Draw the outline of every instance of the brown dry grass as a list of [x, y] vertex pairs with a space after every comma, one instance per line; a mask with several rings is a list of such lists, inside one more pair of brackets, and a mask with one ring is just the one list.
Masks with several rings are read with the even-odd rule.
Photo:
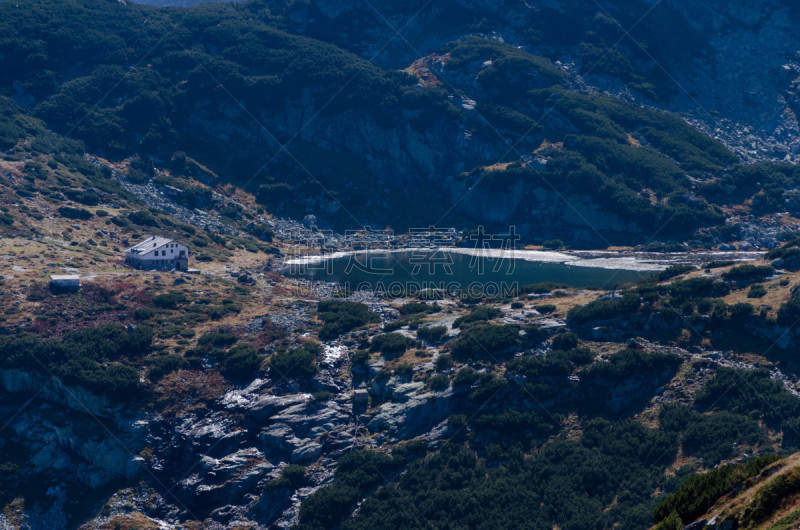
[[84, 530], [158, 530], [163, 527], [143, 514], [138, 512], [133, 512], [128, 514], [114, 516], [104, 523], [97, 525], [88, 525], [81, 528]]
[[[727, 304], [743, 303], [750, 303], [759, 311], [761, 307], [767, 307], [770, 317], [775, 317], [780, 306], [791, 298], [791, 289], [800, 284], [800, 272], [787, 272], [776, 279], [761, 283], [767, 290], [767, 294], [760, 298], [748, 298], [747, 294], [749, 290], [749, 286], [733, 291], [723, 299]], [[788, 285], [779, 285], [784, 280], [788, 280]]]
[[[734, 516], [741, 515], [744, 510], [753, 500], [756, 494], [760, 488], [777, 477], [783, 475], [796, 471], [800, 463], [800, 453], [795, 453], [784, 460], [775, 464], [776, 470], [772, 472], [767, 480], [755, 481], [745, 483], [745, 488], [732, 498], [724, 498], [715, 505], [704, 518], [710, 518], [716, 516], [721, 520], [729, 516]], [[767, 521], [752, 528], [768, 528], [776, 521], [783, 516], [789, 513], [797, 506], [796, 502], [788, 502], [786, 506]]]

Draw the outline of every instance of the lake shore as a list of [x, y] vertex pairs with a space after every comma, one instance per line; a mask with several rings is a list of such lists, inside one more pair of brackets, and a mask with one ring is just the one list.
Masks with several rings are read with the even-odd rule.
[[316, 264], [326, 261], [367, 254], [384, 255], [406, 253], [416, 253], [423, 255], [438, 252], [464, 255], [490, 259], [506, 259], [542, 263], [561, 264], [570, 266], [646, 272], [657, 272], [676, 264], [689, 264], [699, 266], [710, 261], [754, 261], [762, 258], [765, 252], [718, 251], [663, 253], [598, 250], [563, 251], [484, 249], [449, 247], [425, 248], [413, 248], [340, 251], [325, 254], [307, 255], [289, 258], [284, 261], [284, 266], [298, 266]]

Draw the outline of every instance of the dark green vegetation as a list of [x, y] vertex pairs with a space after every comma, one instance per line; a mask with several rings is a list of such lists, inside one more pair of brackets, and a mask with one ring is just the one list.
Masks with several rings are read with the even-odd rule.
[[800, 270], [800, 237], [789, 241], [780, 247], [773, 250], [766, 254], [766, 259], [774, 260], [773, 265], [780, 268], [792, 271]]
[[[468, 528], [483, 527], [489, 520], [503, 528], [550, 525], [554, 520], [566, 527], [583, 528], [597, 525], [610, 526], [623, 513], [638, 510], [626, 503], [642, 500], [626, 495], [623, 501], [606, 513], [602, 513], [603, 503], [609, 504], [618, 488], [649, 485], [656, 479], [656, 457], [641, 463], [630, 454], [643, 446], [656, 452], [667, 448], [668, 442], [655, 432], [649, 432], [630, 422], [616, 427], [598, 419], [586, 426], [586, 434], [580, 442], [556, 441], [547, 445], [533, 458], [525, 458], [519, 449], [496, 450], [492, 458], [481, 458], [465, 446], [458, 443], [447, 444], [439, 453], [412, 462], [406, 469], [407, 476], [385, 486], [362, 504], [358, 516], [343, 523], [341, 528], [409, 528], [458, 526]], [[310, 528], [321, 528], [313, 516], [320, 512], [315, 504], [307, 504], [300, 522], [307, 521]], [[637, 519], [627, 520], [645, 526], [649, 515], [642, 507]], [[340, 488], [337, 480], [319, 493], [331, 495]], [[382, 469], [384, 477], [392, 471], [389, 466]]]
[[708, 340], [713, 346], [741, 351], [759, 352], [771, 359], [785, 361], [791, 370], [796, 370], [795, 359], [791, 354], [792, 348], [796, 347], [797, 337], [791, 332], [785, 334], [787, 342], [778, 345], [760, 330], [794, 327], [800, 318], [800, 290], [793, 289], [789, 300], [780, 304], [775, 318], [765, 309], [758, 311], [752, 304], [745, 302], [730, 304], [721, 299], [733, 290], [744, 291], [752, 298], [760, 298], [766, 294], [766, 287], [751, 284], [772, 275], [774, 270], [772, 266], [740, 265], [722, 274], [722, 281], [707, 276], [675, 280], [667, 284], [644, 283], [610, 297], [606, 296], [568, 311], [568, 325], [583, 335], [589, 334], [590, 326], [614, 326], [626, 337], [647, 336], [660, 340], [679, 340], [686, 344], [697, 344]]
[[[682, 360], [679, 356], [624, 349], [602, 362], [588, 349], [574, 348], [575, 337], [564, 333], [555, 343], [561, 348], [541, 357], [528, 355], [507, 361], [504, 377], [463, 366], [452, 381], [455, 391], [466, 398], [466, 407], [450, 417], [448, 440], [440, 449], [391, 455], [357, 450], [344, 459], [334, 481], [309, 497], [301, 509], [300, 528], [327, 528], [341, 523], [341, 528], [483, 527], [489, 522], [502, 528], [531, 527], [551, 528], [554, 523], [564, 528], [613, 527], [645, 528], [675, 512], [678, 520], [690, 522], [744, 479], [755, 476], [779, 458], [772, 455], [693, 476], [699, 462], [707, 469], [722, 460], [766, 446], [769, 434], [780, 428], [765, 411], [768, 406], [791, 418], [800, 401], [768, 378], [766, 373], [720, 369], [690, 405], [663, 405], [659, 415], [660, 428], [648, 428], [628, 418], [643, 409], [659, 387], [675, 375]], [[699, 457], [692, 465], [680, 469], [671, 479], [665, 472], [681, 447], [686, 455]], [[577, 436], [564, 437], [563, 418], [575, 413], [582, 428]], [[436, 388], [445, 388], [447, 378], [439, 373]], [[579, 382], [569, 385], [568, 376], [577, 374]], [[756, 404], [764, 395], [770, 401], [762, 407]], [[358, 501], [358, 514], [351, 515]]]
[[[671, 88], [650, 60], [688, 62], [704, 44], [664, 6], [651, 3], [660, 25], [670, 23], [669, 37], [648, 19], [626, 34], [592, 2], [565, 1], [565, 12], [529, 7], [518, 32], [524, 48], [474, 36], [439, 47], [445, 58], [428, 66], [436, 80], [428, 84], [401, 70], [410, 60], [383, 69], [325, 42], [287, 33], [307, 22], [306, 34], [358, 51], [352, 28], [377, 19], [348, 13], [327, 28], [308, 2], [252, 2], [185, 10], [158, 10], [106, 0], [25, 0], [0, 6], [0, 143], [8, 162], [19, 162], [21, 177], [0, 176], [9, 196], [0, 213], [2, 235], [39, 235], [22, 220], [44, 218], [26, 199], [49, 197], [64, 226], [100, 223], [126, 237], [157, 231], [191, 241], [200, 261], [225, 258], [225, 249], [270, 250], [271, 231], [236, 204], [213, 204], [218, 176], [249, 186], [270, 213], [334, 212], [337, 198], [346, 204], [332, 220], [353, 225], [346, 212], [403, 226], [442, 213], [441, 202], [454, 202], [442, 183], [474, 190], [452, 222], [498, 217], [496, 204], [508, 205], [499, 225], [541, 213], [542, 231], [525, 235], [552, 249], [595, 241], [644, 241], [659, 227], [661, 236], [698, 244], [736, 235], [722, 224], [731, 210], [763, 214], [784, 210], [800, 180], [792, 166], [763, 164], [742, 168], [725, 148], [672, 115], [604, 96], [572, 92], [563, 72], [540, 54], [570, 49], [582, 72], [609, 75], [649, 99], [667, 99]], [[317, 306], [319, 340], [334, 340], [355, 330], [359, 349], [352, 354], [352, 369], [369, 393], [368, 414], [395, 396], [386, 381], [417, 382], [438, 393], [421, 402], [420, 425], [429, 419], [443, 436], [432, 446], [420, 439], [396, 444], [390, 427], [367, 427], [379, 451], [349, 451], [340, 431], [310, 434], [339, 465], [336, 478], [310, 496], [300, 509], [300, 527], [385, 528], [459, 527], [646, 528], [664, 496], [674, 493], [662, 519], [680, 527], [717, 494], [762, 470], [761, 463], [685, 482], [694, 471], [711, 469], [722, 460], [798, 444], [799, 402], [764, 370], [742, 372], [717, 368], [712, 362], [639, 349], [593, 348], [592, 332], [675, 341], [682, 345], [778, 355], [751, 330], [795, 329], [800, 315], [800, 295], [796, 290], [776, 314], [747, 303], [725, 304], [720, 297], [766, 279], [773, 268], [742, 266], [714, 279], [683, 279], [664, 286], [645, 284], [569, 312], [571, 332], [547, 333], [533, 326], [491, 324], [503, 314], [477, 296], [460, 300], [474, 309], [457, 321], [461, 335], [443, 346], [430, 374], [411, 365], [431, 361], [433, 348], [402, 354], [420, 343], [391, 331], [406, 327], [429, 345], [447, 340], [444, 326], [426, 327], [426, 315], [441, 310], [436, 303], [411, 302], [376, 336], [380, 317], [363, 304], [329, 300]], [[148, 283], [77, 311], [64, 300], [33, 289], [26, 302], [41, 302], [32, 319], [0, 336], [0, 367], [55, 375], [134, 409], [143, 404], [164, 415], [163, 430], [178, 413], [204, 418], [220, 417], [221, 395], [268, 372], [274, 394], [313, 391], [312, 410], [346, 402], [318, 374], [319, 343], [272, 328], [243, 327], [235, 319], [250, 291], [226, 279], [219, 290], [190, 277], [191, 288]], [[211, 208], [243, 237], [219, 237], [131, 200], [111, 175], [82, 156], [86, 150], [116, 159], [132, 157], [123, 171], [129, 183], [152, 183], [186, 208]], [[427, 31], [434, 17], [463, 34], [490, 35], [493, 12], [514, 7], [502, 1], [477, 7], [445, 2], [421, 16]], [[0, 461], [0, 498], [26, 492], [31, 452], [4, 439]], [[262, 505], [320, 480], [316, 463], [308, 469], [292, 464], [266, 482]], [[566, 219], [558, 194], [614, 227], [598, 235]], [[762, 491], [747, 520], [758, 521], [799, 482], [793, 477]], [[234, 439], [259, 436], [250, 414], [225, 414]], [[681, 395], [683, 405], [668, 406], [675, 376], [703, 381], [697, 394]], [[775, 269], [797, 267], [796, 240], [771, 254]], [[70, 229], [57, 236], [86, 250], [93, 245]], [[386, 368], [372, 375], [367, 347], [385, 358]], [[624, 17], [638, 17], [640, 2], [622, 2]], [[557, 284], [523, 288], [523, 295], [557, 291]], [[666, 282], [691, 271], [677, 266], [658, 278]], [[414, 1], [382, 5], [390, 10], [419, 9]], [[521, 163], [518, 155], [535, 153], [548, 163]], [[474, 111], [458, 104], [465, 94], [478, 100]], [[230, 476], [231, 488], [253, 475]], [[674, 469], [679, 453], [689, 466]], [[652, 249], [684, 248], [656, 243]]]
[[454, 321], [453, 326], [454, 328], [465, 327], [476, 322], [485, 322], [502, 316], [504, 314], [499, 309], [488, 307], [478, 307], [468, 314], [458, 318]]
[[723, 494], [728, 492], [745, 480], [757, 475], [771, 464], [780, 459], [777, 455], [765, 455], [754, 459], [744, 464], [729, 464], [691, 478], [674, 493], [658, 504], [654, 511], [653, 517], [656, 523], [664, 520], [674, 512], [681, 520], [692, 521], [701, 515], [717, 501]]
[[105, 324], [97, 327], [70, 332], [60, 340], [42, 340], [31, 334], [23, 334], [0, 336], [0, 365], [6, 368], [26, 369], [58, 377], [67, 385], [78, 385], [97, 393], [106, 395], [110, 398], [127, 401], [142, 397], [139, 376], [134, 363], [149, 353], [153, 337], [152, 331], [145, 327], [126, 330], [123, 326], [115, 324]]
[[270, 361], [270, 367], [275, 376], [274, 379], [278, 382], [283, 382], [287, 379], [309, 379], [317, 373], [317, 367], [316, 363], [317, 357], [321, 351], [321, 347], [318, 343], [312, 342], [305, 342], [301, 347], [280, 350], [271, 356]]
[[739, 371], [731, 369], [720, 369], [717, 376], [696, 397], [699, 410], [724, 410], [739, 414], [760, 418], [768, 425], [777, 429], [791, 419], [800, 415], [800, 399], [785, 390], [779, 382], [771, 379], [768, 371], [764, 369], [749, 371]]
[[718, 462], [729, 458], [735, 453], [735, 444], [742, 443], [751, 446], [756, 446], [766, 442], [764, 431], [757, 422], [744, 415], [723, 411], [713, 415], [705, 415], [692, 410], [688, 407], [676, 405], [664, 407], [660, 412], [659, 421], [662, 428], [670, 432], [680, 433], [683, 450], [687, 455], [699, 457], [704, 462]]
[[351, 509], [353, 504], [373, 487], [383, 482], [387, 473], [392, 473], [402, 461], [398, 458], [371, 451], [354, 451], [340, 458], [337, 476], [332, 486], [320, 490], [309, 497], [303, 504], [300, 514], [300, 528], [329, 528], [342, 519]]
[[423, 327], [419, 327], [417, 331], [417, 338], [429, 343], [438, 343], [444, 338], [447, 332], [446, 326], [425, 326]]
[[281, 469], [281, 476], [277, 479], [270, 481], [265, 487], [266, 492], [273, 490], [283, 488], [288, 488], [295, 489], [303, 484], [305, 477], [307, 471], [305, 467], [297, 464], [290, 464]]
[[401, 314], [407, 315], [421, 313], [435, 313], [441, 311], [440, 307], [435, 302], [432, 304], [428, 304], [424, 302], [408, 302], [403, 305], [400, 309]]
[[231, 379], [249, 381], [253, 379], [259, 368], [261, 360], [259, 355], [253, 347], [245, 344], [239, 344], [218, 357], [222, 364], [224, 374]]
[[773, 267], [766, 265], [767, 266], [762, 266], [746, 264], [733, 267], [721, 275], [727, 280], [738, 283], [751, 283], [757, 281], [762, 281], [770, 277], [774, 272]]
[[[345, 208], [330, 221], [352, 225], [349, 215], [407, 226], [441, 218], [448, 195], [439, 176], [457, 174], [478, 195], [501, 194], [510, 206], [501, 224], [520, 220], [538, 192], [588, 198], [593, 208], [630, 224], [630, 231], [598, 233], [579, 225], [583, 240], [637, 241], [659, 229], [659, 237], [687, 236], [698, 229], [723, 224], [723, 208], [751, 199], [757, 214], [784, 209], [783, 191], [797, 185], [797, 174], [786, 165], [761, 165], [742, 169], [723, 146], [673, 115], [599, 95], [583, 95], [565, 88], [564, 73], [535, 52], [545, 41], [551, 49], [567, 50], [590, 70], [616, 77], [651, 99], [668, 97], [670, 78], [629, 59], [641, 53], [640, 43], [667, 62], [699, 53], [701, 40], [667, 8], [655, 9], [682, 31], [619, 35], [615, 23], [577, 2], [568, 16], [540, 8], [524, 15], [530, 25], [523, 37], [528, 50], [477, 37], [460, 39], [439, 49], [449, 57], [438, 83], [419, 87], [415, 76], [394, 68], [383, 69], [337, 47], [352, 48], [346, 36], [375, 14], [321, 28], [312, 23], [301, 31], [335, 44], [287, 33], [298, 26], [293, 6], [267, 7], [256, 1], [169, 11], [101, 0], [29, 0], [22, 7], [0, 2], [0, 51], [4, 58], [0, 92], [25, 104], [24, 111], [5, 98], [0, 106], [0, 138], [8, 148], [23, 135], [38, 134], [42, 124], [28, 116], [44, 119], [50, 128], [84, 142], [89, 150], [117, 158], [134, 155], [127, 178], [137, 182], [153, 181], [180, 191], [176, 201], [192, 208], [210, 201], [209, 193], [182, 178], [215, 179], [217, 174], [250, 187], [270, 210], [301, 215], [312, 202], [342, 202]], [[548, 230], [571, 245], [575, 227], [558, 208], [547, 215]], [[421, 141], [431, 154], [397, 163], [383, 146], [396, 143], [404, 146]], [[447, 33], [459, 27], [472, 34], [471, 11], [456, 14], [446, 7], [424, 22], [433, 25], [448, 11]], [[463, 224], [484, 215], [467, 199], [448, 220]], [[484, 149], [467, 151], [446, 139], [458, 137], [467, 128]], [[543, 146], [537, 153], [549, 162], [541, 169], [519, 163], [519, 155]], [[453, 104], [462, 93], [477, 97], [478, 107], [473, 113]], [[265, 242], [271, 239], [269, 230], [255, 224], [249, 232]], [[420, 207], [409, 198], [414, 191], [426, 191], [430, 200]], [[96, 199], [90, 192], [70, 197], [79, 204], [92, 205]], [[294, 125], [291, 116], [306, 113], [315, 123]], [[153, 163], [172, 169], [172, 177], [154, 175]], [[159, 221], [138, 216], [128, 221], [144, 226]], [[221, 210], [223, 218], [236, 218], [235, 207]], [[700, 232], [696, 243], [705, 244], [712, 232]], [[346, 132], [336, 129], [341, 122], [358, 124]], [[511, 165], [487, 171], [498, 159]], [[375, 202], [389, 188], [388, 204]], [[436, 140], [421, 140], [431, 130]], [[630, 13], [642, 6], [631, 0]], [[491, 58], [492, 68], [480, 66]]]
[[663, 271], [660, 272], [656, 277], [657, 281], [662, 282], [670, 279], [677, 276], [696, 270], [696, 267], [689, 265], [682, 265], [672, 265], [668, 267]]
[[319, 317], [324, 323], [319, 333], [320, 340], [330, 340], [352, 330], [370, 323], [380, 322], [379, 315], [369, 310], [367, 306], [360, 303], [345, 301], [334, 300], [319, 302], [318, 307]]
[[471, 327], [464, 331], [452, 342], [451, 349], [453, 357], [459, 360], [478, 359], [494, 359], [505, 355], [521, 347], [523, 343], [520, 333], [520, 328], [515, 325], [502, 325], [486, 324]]
[[742, 518], [744, 523], [756, 524], [765, 522], [788, 498], [800, 492], [800, 469], [795, 468], [792, 472], [780, 475], [759, 489], [756, 493], [755, 497], [745, 511]]
[[378, 351], [387, 358], [396, 357], [402, 355], [406, 350], [415, 345], [414, 341], [401, 334], [396, 332], [377, 335], [373, 338], [370, 345], [370, 351]]

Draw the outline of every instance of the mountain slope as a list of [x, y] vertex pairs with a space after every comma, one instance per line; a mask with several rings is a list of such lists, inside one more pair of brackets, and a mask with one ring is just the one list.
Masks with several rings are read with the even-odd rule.
[[[795, 369], [790, 353], [796, 336], [781, 327], [795, 318], [797, 272], [769, 278], [774, 269], [708, 265], [712, 272], [677, 270], [685, 276], [609, 293], [549, 285], [532, 286], [506, 298], [386, 298], [307, 287], [272, 271], [280, 262], [275, 251], [293, 252], [294, 240], [269, 243], [271, 219], [249, 194], [224, 183], [188, 155], [175, 160], [175, 172], [152, 167], [140, 156], [113, 163], [85, 152], [82, 143], [57, 136], [9, 104], [2, 120], [27, 133], [0, 159], [0, 280], [6, 296], [0, 297], [0, 455], [0, 523], [12, 527], [155, 527], [173, 525], [377, 528], [492, 524], [585, 527], [594, 524], [645, 528], [652, 523], [652, 509], [692, 473], [731, 459], [796, 447], [792, 418], [800, 414], [800, 402], [785, 374]], [[189, 242], [199, 275], [135, 270], [121, 265], [121, 248], [154, 232]], [[78, 273], [83, 279], [80, 293], [61, 293], [47, 289], [49, 274]], [[763, 282], [761, 303], [772, 306], [757, 313], [745, 300], [752, 279]], [[788, 354], [763, 345], [759, 333], [785, 335]], [[795, 266], [796, 240], [769, 255]], [[666, 344], [629, 339], [641, 334]]]
[[[753, 460], [746, 464], [729, 464], [703, 474], [694, 476], [673, 495], [664, 500], [656, 509], [656, 519], [659, 523], [656, 528], [664, 530], [671, 528], [683, 528], [683, 520], [700, 528], [730, 528], [784, 530], [795, 527], [800, 519], [800, 511], [797, 507], [800, 493], [800, 455], [794, 454], [784, 458], [773, 455]], [[703, 504], [695, 506], [698, 497], [704, 500]]]
[[[329, 44], [282, 31], [292, 27], [291, 19], [268, 10], [262, 2], [201, 6], [188, 10], [161, 9], [96, 1], [83, 3], [30, 0], [23, 9], [2, 3], [5, 38], [0, 45], [9, 67], [0, 76], [0, 88], [57, 131], [85, 141], [89, 148], [114, 158], [139, 153], [164, 166], [184, 152], [224, 178], [252, 190], [268, 208], [297, 216], [313, 213], [337, 227], [390, 224], [401, 229], [429, 223], [464, 225], [483, 223], [498, 229], [516, 224], [527, 242], [559, 237], [576, 246], [593, 246], [687, 237], [700, 228], [721, 225], [724, 211], [697, 193], [699, 184], [712, 178], [737, 160], [723, 145], [699, 133], [679, 118], [605, 96], [575, 91], [571, 74], [549, 60], [494, 40], [470, 36], [442, 46], [402, 71], [383, 69]], [[102, 54], [83, 54], [88, 48], [104, 50]]]

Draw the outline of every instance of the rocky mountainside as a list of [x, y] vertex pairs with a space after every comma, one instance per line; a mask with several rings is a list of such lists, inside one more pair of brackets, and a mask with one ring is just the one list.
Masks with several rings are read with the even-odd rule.
[[564, 64], [582, 89], [598, 90], [681, 114], [748, 160], [794, 160], [798, 152], [795, 86], [798, 78], [796, 6], [792, 2], [769, 0], [754, 2], [715, 2], [624, 0], [599, 3], [562, 0], [535, 2], [497, 2], [487, 6], [455, 1], [446, 7], [428, 8], [423, 2], [383, 3], [376, 9], [359, 2], [331, 2], [316, 0], [303, 4], [274, 2], [275, 9], [286, 11], [288, 20], [301, 32], [336, 43], [382, 65], [398, 67], [437, 50], [441, 45], [466, 33], [476, 33], [500, 39]]
[[[384, 3], [374, 8], [359, 2], [331, 2], [316, 0], [307, 3], [271, 2], [275, 10], [285, 13], [289, 24], [297, 31], [335, 43], [385, 67], [402, 67], [465, 34], [479, 33], [520, 46], [568, 66], [578, 86], [663, 108], [681, 114], [704, 131], [724, 142], [746, 160], [794, 160], [800, 148], [797, 143], [796, 84], [798, 79], [796, 5], [780, 0], [752, 2], [698, 2], [675, 0], [663, 2], [624, 0], [599, 4], [552, 0], [526, 3], [500, 2], [481, 7], [469, 2], [453, 2], [445, 8], [424, 6], [424, 2]], [[585, 32], [601, 33], [611, 28], [611, 51], [587, 53], [585, 44], [596, 45]], [[631, 67], [643, 74], [657, 90], [632, 83]]]
[[[518, 528], [683, 528], [790, 528], [797, 524], [800, 393], [796, 352], [800, 343], [800, 173], [793, 163], [794, 115], [774, 112], [792, 99], [794, 7], [785, 3], [646, 1], [447, 2], [255, 1], [166, 9], [102, 0], [24, 0], [0, 3], [0, 432], [0, 528]], [[282, 276], [282, 264], [320, 234], [278, 213], [343, 227], [452, 223], [460, 227], [517, 225], [527, 243], [556, 238], [578, 248], [655, 242], [655, 248], [772, 248], [762, 260], [674, 266], [640, 282], [604, 290], [536, 283], [506, 294], [426, 291], [385, 296]], [[193, 273], [133, 270], [122, 263], [122, 250], [153, 233], [176, 238], [191, 248]], [[78, 274], [80, 291], [65, 292], [48, 282], [53, 274]]]
[[[25, 134], [0, 160], [0, 280], [7, 295], [0, 300], [0, 449], [0, 499], [4, 506], [0, 524], [12, 528], [204, 527], [363, 528], [475, 525], [479, 520], [517, 527], [525, 521], [581, 527], [594, 523], [645, 528], [662, 502], [698, 471], [797, 446], [796, 339], [798, 241], [789, 242], [758, 267], [716, 263], [701, 271], [685, 267], [664, 272], [656, 281], [609, 293], [549, 285], [530, 286], [507, 298], [384, 298], [301, 283], [272, 272], [298, 241], [269, 238], [280, 221], [266, 214], [251, 195], [220, 182], [187, 157], [181, 167], [199, 177], [149, 166], [139, 157], [118, 164], [82, 153], [82, 146], [43, 129], [42, 124], [15, 113], [11, 122]], [[154, 231], [191, 243], [200, 274], [137, 271], [121, 265], [120, 249]], [[83, 287], [75, 294], [46, 288], [50, 273], [79, 273]], [[760, 295], [761, 311], [746, 302]]]
[[[721, 194], [708, 192], [733, 181], [742, 160], [773, 158], [775, 148], [788, 155], [791, 146], [772, 147], [768, 157], [744, 135], [738, 143], [722, 132], [724, 118], [758, 133], [752, 118], [719, 116], [700, 128], [718, 136], [741, 156], [674, 115], [656, 109], [691, 110], [680, 101], [685, 78], [715, 84], [717, 76], [749, 70], [715, 60], [713, 37], [739, 39], [722, 26], [718, 33], [696, 29], [674, 8], [631, 1], [610, 7], [609, 15], [582, 3], [524, 7], [516, 2], [479, 7], [455, 3], [437, 9], [420, 3], [386, 4], [377, 12], [360, 3], [247, 3], [204, 5], [188, 10], [168, 10], [96, 1], [70, 9], [67, 4], [36, 0], [23, 9], [5, 3], [8, 36], [0, 51], [9, 60], [0, 80], [0, 89], [27, 113], [47, 121], [48, 126], [85, 142], [92, 151], [115, 159], [137, 153], [165, 167], [186, 154], [226, 180], [251, 190], [269, 209], [299, 218], [310, 213], [324, 223], [342, 228], [390, 225], [402, 231], [424, 223], [468, 227], [483, 223], [496, 229], [516, 225], [527, 243], [559, 238], [574, 246], [590, 247], [687, 239], [697, 245], [729, 244], [742, 238], [738, 229], [725, 226], [726, 216], [754, 214], [764, 224], [787, 212], [780, 225], [792, 230], [797, 182], [788, 166], [758, 166], [753, 192], [723, 186]], [[727, 100], [708, 105], [708, 114], [758, 108], [744, 100], [738, 107]], [[688, 92], [734, 98], [741, 92], [697, 86]], [[55, 13], [65, 29], [51, 32], [42, 13]], [[82, 45], [109, 50], [88, 60], [80, 54]], [[694, 111], [686, 116], [700, 126], [701, 115]], [[657, 20], [670, 20], [670, 31], [661, 30]], [[403, 29], [402, 38], [396, 36], [390, 19]]]

